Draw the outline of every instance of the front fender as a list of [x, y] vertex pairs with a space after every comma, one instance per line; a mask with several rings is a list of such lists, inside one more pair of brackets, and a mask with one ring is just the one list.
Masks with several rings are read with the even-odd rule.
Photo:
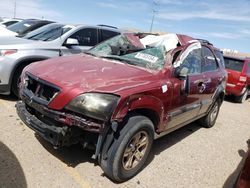
[[159, 117], [159, 125], [161, 124], [163, 120], [164, 110], [164, 106], [160, 99], [157, 98], [153, 96], [140, 94], [136, 94], [138, 95], [133, 95], [127, 98], [120, 101], [114, 113], [113, 112], [112, 120], [117, 120], [115, 121], [121, 122], [129, 112], [143, 109], [145, 110], [149, 110], [155, 112]]

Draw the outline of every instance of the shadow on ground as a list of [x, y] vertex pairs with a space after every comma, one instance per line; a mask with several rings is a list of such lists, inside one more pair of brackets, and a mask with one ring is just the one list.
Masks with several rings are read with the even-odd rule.
[[[224, 99], [225, 101], [233, 103], [241, 104], [242, 103], [238, 103], [235, 101], [235, 97], [232, 95], [226, 95]], [[245, 102], [248, 101], [250, 101], [250, 96], [248, 96]]]
[[162, 137], [154, 141], [151, 152], [150, 152], [147, 165], [153, 160], [155, 155], [159, 155], [160, 153], [173, 146], [201, 128], [201, 127], [198, 123], [194, 122], [194, 123], [189, 124], [177, 130]]
[[[54, 149], [51, 144], [46, 141], [36, 134], [36, 137], [46, 150], [56, 157], [69, 166], [74, 167], [81, 163], [88, 162], [95, 163], [93, 164], [98, 164], [97, 161], [92, 159], [91, 157], [94, 153], [94, 151], [83, 149], [81, 145], [79, 144], [68, 147], [58, 148], [60, 149]], [[187, 137], [193, 133], [201, 128], [199, 124], [195, 123], [192, 123], [163, 137], [158, 139], [154, 141], [153, 147], [149, 155], [149, 157], [147, 163], [145, 167], [153, 160], [155, 155], [158, 155], [163, 151], [169, 148]]]
[[19, 99], [17, 97], [11, 94], [12, 95], [0, 95], [0, 99], [5, 100], [12, 101], [16, 101]]
[[54, 149], [52, 145], [42, 138], [37, 134], [35, 134], [35, 135], [37, 139], [47, 151], [48, 151], [53, 155], [69, 166], [74, 167], [76, 167], [78, 164], [86, 162], [90, 162], [95, 163], [95, 159], [94, 161], [91, 157], [94, 153], [94, 151], [92, 150], [83, 149], [82, 145], [80, 144], [76, 144], [69, 147], [64, 147], [56, 149]]
[[0, 187], [3, 188], [13, 188], [11, 187], [25, 188], [28, 186], [27, 185], [24, 173], [22, 168], [18, 160], [13, 152], [5, 145], [1, 142], [0, 143]]
[[243, 167], [248, 154], [248, 152], [245, 152], [245, 151], [241, 149], [242, 150], [238, 150], [238, 153], [241, 158], [242, 158], [240, 162], [237, 167], [232, 174], [228, 177], [223, 186], [223, 188], [234, 187], [236, 186], [236, 182], [238, 177], [239, 176], [241, 171]]

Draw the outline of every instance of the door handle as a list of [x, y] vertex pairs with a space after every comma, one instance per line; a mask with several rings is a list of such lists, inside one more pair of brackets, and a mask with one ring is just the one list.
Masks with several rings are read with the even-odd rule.
[[203, 93], [206, 88], [206, 86], [204, 82], [200, 82], [198, 85], [198, 91], [199, 93]]

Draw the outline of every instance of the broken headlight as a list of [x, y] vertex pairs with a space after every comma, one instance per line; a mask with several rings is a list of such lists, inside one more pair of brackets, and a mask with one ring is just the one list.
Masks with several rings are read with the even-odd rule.
[[119, 97], [114, 95], [109, 94], [95, 93], [86, 93], [78, 96], [71, 101], [65, 108], [65, 109], [87, 116], [96, 119], [106, 121], [110, 118], [115, 108], [116, 108]]

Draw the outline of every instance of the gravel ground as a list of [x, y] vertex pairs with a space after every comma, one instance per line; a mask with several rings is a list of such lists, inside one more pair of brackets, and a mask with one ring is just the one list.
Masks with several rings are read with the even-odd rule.
[[210, 129], [201, 128], [198, 124], [193, 123], [159, 139], [155, 142], [148, 161], [146, 168], [134, 178], [122, 184], [115, 184], [103, 175], [101, 168], [91, 158], [92, 152], [87, 150], [83, 150], [79, 144], [72, 147], [55, 150], [51, 146], [36, 135], [20, 121], [15, 111], [15, 101], [9, 97], [0, 96], [0, 187], [16, 187], [21, 188], [28, 187], [32, 188], [41, 187], [82, 187], [86, 188], [93, 187], [97, 188], [122, 187], [131, 187], [135, 188], [139, 187], [170, 188], [174, 187], [211, 188], [221, 187], [228, 188], [232, 186], [238, 173], [244, 159], [244, 152], [247, 148], [246, 142], [250, 137], [250, 99], [243, 104], [238, 104], [228, 100], [223, 103], [216, 125]]

